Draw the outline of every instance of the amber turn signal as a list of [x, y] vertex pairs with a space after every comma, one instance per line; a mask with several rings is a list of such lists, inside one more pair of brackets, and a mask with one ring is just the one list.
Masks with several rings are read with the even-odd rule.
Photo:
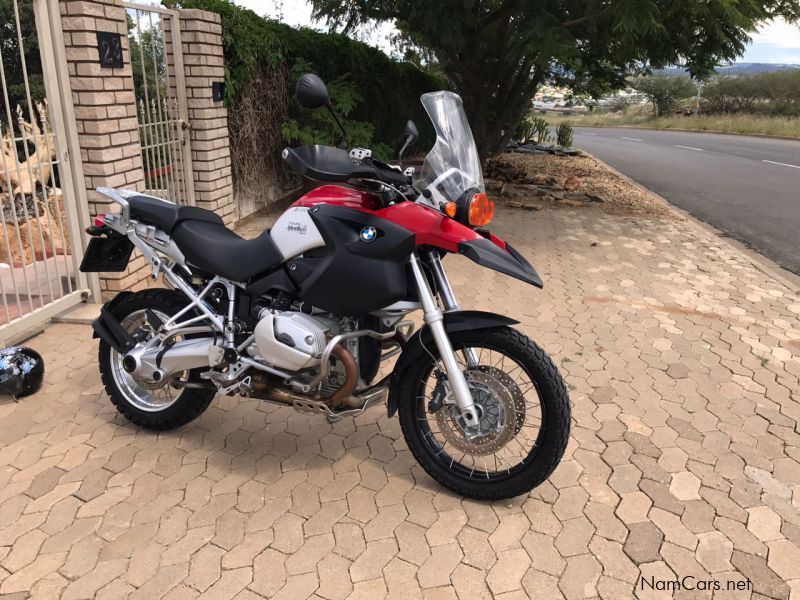
[[446, 215], [452, 218], [455, 218], [457, 213], [457, 202], [447, 202], [444, 206], [444, 211]]
[[491, 221], [493, 217], [495, 208], [494, 202], [488, 198], [485, 192], [475, 193], [469, 204], [469, 224], [474, 227], [482, 227], [488, 225]]

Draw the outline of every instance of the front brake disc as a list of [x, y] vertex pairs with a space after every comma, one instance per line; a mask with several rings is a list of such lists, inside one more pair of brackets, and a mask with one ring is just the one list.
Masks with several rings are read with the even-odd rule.
[[449, 404], [435, 413], [436, 420], [442, 434], [448, 443], [460, 451], [473, 456], [481, 456], [493, 454], [508, 443], [516, 435], [517, 423], [515, 402], [504, 385], [489, 374], [474, 369], [464, 372], [468, 385], [473, 395], [473, 401], [478, 409], [479, 415], [478, 433], [471, 433], [468, 438], [465, 431], [458, 421], [459, 411], [455, 404]]
[[514, 380], [506, 373], [498, 368], [485, 365], [480, 365], [472, 368], [480, 371], [489, 375], [498, 381], [507, 391], [510, 395], [514, 403], [515, 408], [516, 422], [514, 433], [516, 436], [524, 425], [526, 414], [526, 402], [523, 394]]

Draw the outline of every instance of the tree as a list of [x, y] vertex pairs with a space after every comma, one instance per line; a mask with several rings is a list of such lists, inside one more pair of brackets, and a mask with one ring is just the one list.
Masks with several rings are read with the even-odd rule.
[[691, 97], [696, 91], [695, 84], [686, 76], [647, 75], [639, 77], [631, 81], [631, 86], [645, 96], [652, 103], [655, 117], [663, 116], [670, 112], [680, 100]]
[[481, 155], [486, 157], [503, 149], [528, 109], [537, 87], [546, 79], [595, 96], [624, 85], [626, 78], [635, 73], [670, 64], [684, 64], [693, 76], [706, 77], [718, 62], [733, 59], [742, 54], [751, 34], [762, 21], [781, 15], [793, 23], [800, 17], [800, 0], [733, 1], [657, 0], [438, 0], [312, 0], [315, 18], [327, 18], [330, 25], [348, 32], [374, 21], [394, 21], [407, 43], [425, 50], [420, 56], [430, 55], [463, 99]]
[[[7, 89], [8, 99], [8, 106], [0, 93], [0, 125], [8, 126], [8, 111], [12, 113], [12, 123], [14, 119], [13, 114], [20, 105], [27, 116], [30, 108], [25, 85], [25, 75], [27, 75], [31, 105], [44, 99], [45, 95], [40, 54], [33, 10], [32, 0], [21, 0], [17, 2], [18, 14], [12, 0], [0, 0], [0, 51]], [[26, 69], [23, 73], [23, 59]], [[19, 29], [17, 25], [17, 15], [19, 20]], [[20, 36], [22, 41], [20, 46]]]

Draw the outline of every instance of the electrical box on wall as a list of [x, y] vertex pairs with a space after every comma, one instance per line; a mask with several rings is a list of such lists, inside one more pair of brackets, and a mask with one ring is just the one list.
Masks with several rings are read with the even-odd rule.
[[225, 97], [225, 82], [212, 82], [212, 100], [216, 102], [220, 102], [224, 101]]

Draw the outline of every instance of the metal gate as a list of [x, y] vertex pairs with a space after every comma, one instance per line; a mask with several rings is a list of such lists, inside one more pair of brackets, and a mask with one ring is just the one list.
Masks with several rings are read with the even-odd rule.
[[185, 89], [178, 11], [138, 3], [122, 2], [128, 14], [128, 35], [137, 106], [137, 114], [146, 192], [176, 203], [194, 204], [194, 196], [188, 128], [188, 112]]
[[0, 346], [47, 321], [52, 316], [81, 301], [89, 292], [89, 281], [76, 269], [82, 256], [81, 235], [76, 207], [77, 188], [72, 164], [69, 149], [67, 125], [65, 103], [70, 102], [57, 2], [45, 0], [1, 0], [7, 20], [0, 27], [0, 207]]

